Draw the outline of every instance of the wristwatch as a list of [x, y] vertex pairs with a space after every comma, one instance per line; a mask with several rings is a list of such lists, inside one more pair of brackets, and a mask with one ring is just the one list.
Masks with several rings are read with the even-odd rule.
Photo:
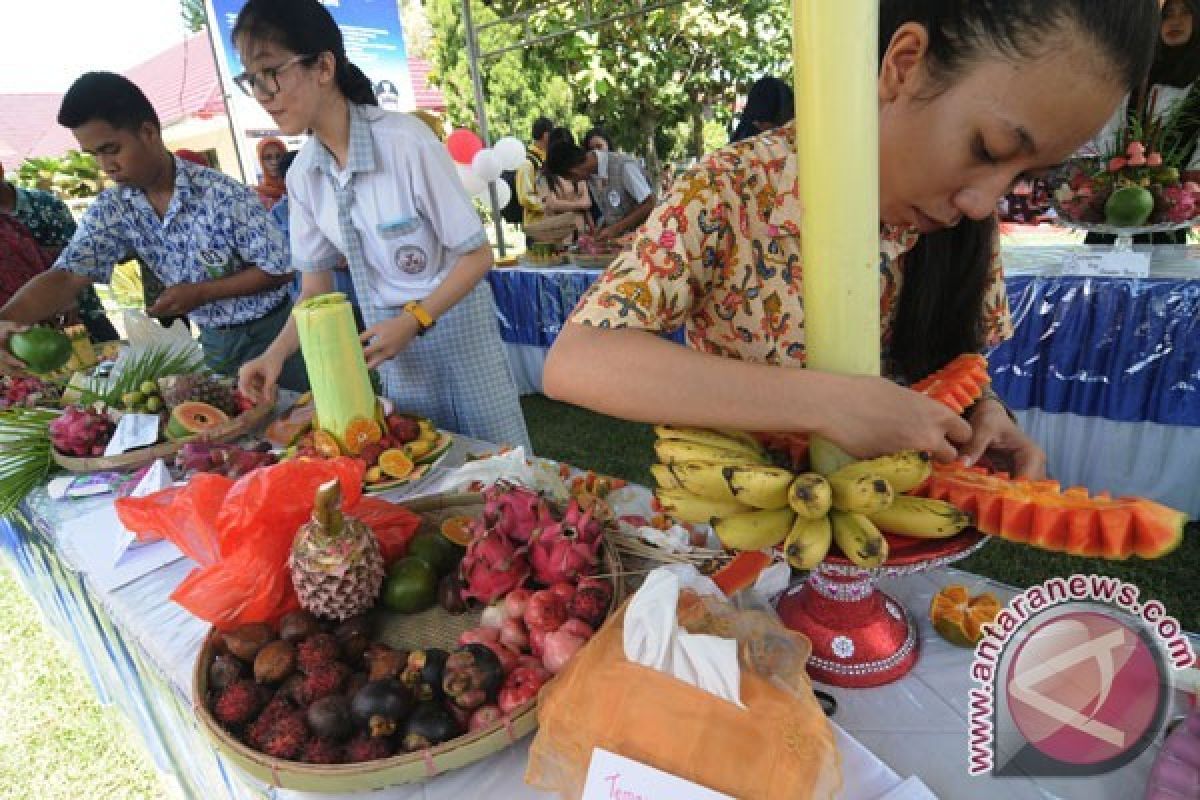
[[429, 330], [435, 326], [435, 320], [431, 314], [424, 308], [419, 301], [410, 301], [403, 306], [403, 310], [413, 316], [419, 325], [418, 336], [422, 336]]

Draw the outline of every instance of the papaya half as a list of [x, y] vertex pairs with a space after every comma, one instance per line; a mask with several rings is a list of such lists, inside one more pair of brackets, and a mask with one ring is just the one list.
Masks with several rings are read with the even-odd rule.
[[912, 385], [911, 388], [945, 405], [960, 415], [978, 400], [990, 382], [987, 359], [983, 356], [975, 353], [967, 353], [957, 357], [946, 366]]
[[1013, 478], [1003, 473], [991, 473], [986, 468], [935, 464], [927, 482], [913, 493], [946, 501], [972, 516], [975, 526], [984, 533], [1048, 550], [1081, 556], [1120, 560], [1135, 556], [1144, 559], [1155, 559], [1166, 555], [1181, 544], [1188, 519], [1186, 514], [1145, 498], [1127, 497], [1113, 498], [1106, 492], [1093, 496], [1082, 487], [1062, 489], [1057, 481]]

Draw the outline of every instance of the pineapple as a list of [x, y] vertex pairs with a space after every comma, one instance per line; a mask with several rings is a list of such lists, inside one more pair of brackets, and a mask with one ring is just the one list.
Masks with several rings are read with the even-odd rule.
[[298, 530], [289, 557], [289, 565], [293, 583], [301, 605], [315, 615], [340, 621], [365, 612], [373, 607], [382, 587], [384, 572], [383, 560], [375, 535], [363, 522], [351, 517], [345, 517], [341, 509], [341, 491], [338, 479], [322, 484], [317, 493], [312, 519]]
[[298, 305], [293, 312], [320, 427], [335, 437], [343, 450], [348, 451], [346, 438], [349, 425], [356, 420], [376, 420], [376, 398], [366, 366], [361, 342], [355, 324], [352, 308], [343, 293], [331, 293], [307, 299]]
[[219, 409], [230, 417], [236, 416], [238, 410], [234, 395], [233, 388], [211, 374], [189, 374], [162, 377], [158, 381], [161, 397], [169, 410], [180, 404], [192, 401], [206, 403]]

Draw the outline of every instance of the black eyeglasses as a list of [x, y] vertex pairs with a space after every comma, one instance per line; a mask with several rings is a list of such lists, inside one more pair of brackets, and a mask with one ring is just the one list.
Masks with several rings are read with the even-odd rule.
[[270, 99], [280, 91], [279, 74], [295, 64], [317, 57], [313, 55], [298, 55], [273, 68], [264, 68], [256, 73], [244, 72], [232, 78], [235, 84], [246, 96], [253, 96], [257, 90]]

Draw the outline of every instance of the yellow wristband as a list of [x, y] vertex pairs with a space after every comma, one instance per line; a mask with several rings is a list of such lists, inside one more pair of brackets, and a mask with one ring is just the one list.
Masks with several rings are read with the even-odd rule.
[[403, 310], [411, 315], [417, 320], [419, 327], [418, 335], [422, 335], [435, 326], [435, 320], [423, 306], [417, 301], [411, 301], [403, 306]]

